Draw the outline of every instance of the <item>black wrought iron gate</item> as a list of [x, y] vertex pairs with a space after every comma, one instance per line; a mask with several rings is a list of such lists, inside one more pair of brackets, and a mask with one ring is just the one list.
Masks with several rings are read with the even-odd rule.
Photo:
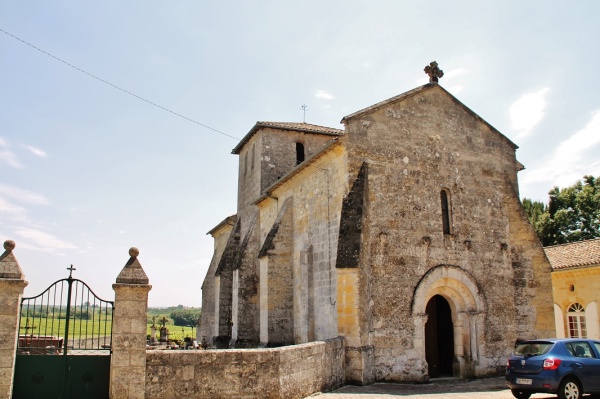
[[74, 269], [71, 265], [68, 278], [57, 281], [36, 297], [23, 298], [21, 302], [19, 330], [12, 399], [108, 399], [109, 393], [110, 359], [112, 338], [113, 302], [101, 299], [82, 281], [71, 277]]

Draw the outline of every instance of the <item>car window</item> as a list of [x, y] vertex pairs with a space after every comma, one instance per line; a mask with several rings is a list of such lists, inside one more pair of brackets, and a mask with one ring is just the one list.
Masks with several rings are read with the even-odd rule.
[[600, 343], [596, 342], [594, 342], [594, 346], [595, 346], [598, 353], [600, 353]]
[[589, 343], [581, 341], [582, 342], [572, 342], [566, 343], [566, 347], [572, 356], [583, 358], [594, 358], [595, 356], [593, 351]]
[[554, 343], [548, 342], [523, 342], [516, 346], [514, 351], [514, 355], [521, 356], [535, 356], [542, 355], [548, 352], [552, 347]]

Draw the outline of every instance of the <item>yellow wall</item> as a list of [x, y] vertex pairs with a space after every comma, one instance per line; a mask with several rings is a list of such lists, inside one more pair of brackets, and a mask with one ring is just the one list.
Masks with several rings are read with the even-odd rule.
[[[598, 339], [600, 327], [598, 324], [599, 315], [597, 306], [600, 302], [600, 264], [591, 266], [579, 268], [572, 268], [564, 270], [556, 270], [552, 272], [553, 295], [555, 304], [560, 309], [562, 314], [557, 314], [557, 318], [562, 318], [562, 325], [564, 329], [564, 336], [568, 338], [567, 319], [567, 313], [568, 309], [572, 304], [577, 303], [581, 304], [586, 310], [586, 317], [588, 337]], [[590, 314], [589, 310], [594, 310], [594, 314]], [[593, 302], [597, 307], [594, 308]]]

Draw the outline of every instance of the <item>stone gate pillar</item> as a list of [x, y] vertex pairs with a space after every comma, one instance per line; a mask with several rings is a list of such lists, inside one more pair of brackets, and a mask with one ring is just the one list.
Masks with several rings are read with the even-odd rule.
[[27, 286], [28, 282], [24, 280], [24, 275], [17, 261], [12, 252], [15, 247], [15, 242], [11, 240], [4, 241], [5, 252], [0, 256], [0, 398], [5, 399], [10, 399], [12, 396], [12, 391], [17, 341], [18, 337], [19, 314], [20, 302], [24, 289]]
[[149, 280], [137, 258], [139, 252], [137, 248], [132, 247], [129, 251], [130, 258], [118, 276], [113, 287], [115, 294], [115, 306], [113, 318], [112, 350], [110, 376], [110, 399], [144, 399], [145, 393], [147, 317], [148, 292], [152, 289]]

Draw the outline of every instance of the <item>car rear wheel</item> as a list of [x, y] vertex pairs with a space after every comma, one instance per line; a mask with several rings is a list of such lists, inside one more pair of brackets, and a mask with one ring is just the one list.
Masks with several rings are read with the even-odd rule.
[[514, 397], [518, 399], [529, 399], [532, 393], [518, 389], [511, 389], [511, 392]]
[[559, 399], [581, 399], [583, 393], [579, 383], [575, 379], [569, 378], [562, 381], [558, 390], [557, 395]]

